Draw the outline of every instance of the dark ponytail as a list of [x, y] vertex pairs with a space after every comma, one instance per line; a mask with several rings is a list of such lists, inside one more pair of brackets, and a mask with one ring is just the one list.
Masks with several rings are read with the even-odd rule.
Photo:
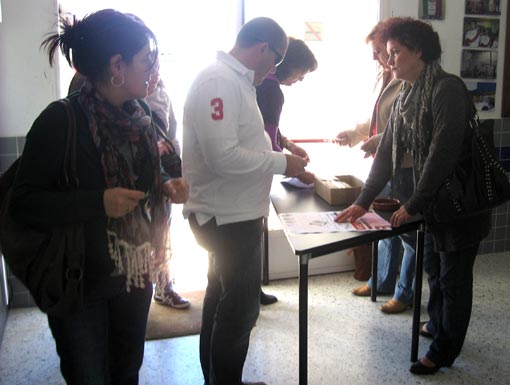
[[133, 15], [123, 13], [110, 9], [105, 9], [86, 16], [80, 20], [73, 16], [72, 21], [65, 17], [60, 17], [60, 32], [49, 36], [42, 42], [41, 47], [47, 50], [49, 57], [50, 65], [53, 65], [55, 54], [59, 48], [69, 64], [92, 81], [104, 80], [108, 74], [108, 66], [112, 56], [119, 54], [125, 62], [130, 63], [135, 55], [148, 43], [153, 51], [152, 66], [155, 62], [158, 54], [156, 37], [150, 29], [138, 18]]

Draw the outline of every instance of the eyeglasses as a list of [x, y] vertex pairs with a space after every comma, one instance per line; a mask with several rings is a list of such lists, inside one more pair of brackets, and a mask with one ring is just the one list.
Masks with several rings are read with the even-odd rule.
[[254, 38], [255, 41], [263, 43], [266, 43], [271, 51], [275, 54], [275, 58], [274, 65], [276, 67], [282, 63], [284, 57], [268, 42], [263, 40], [257, 39], [259, 38]]
[[271, 51], [275, 54], [275, 59], [274, 63], [275, 67], [276, 67], [281, 64], [281, 63], [283, 60], [283, 56], [275, 49], [268, 43], [268, 46]]

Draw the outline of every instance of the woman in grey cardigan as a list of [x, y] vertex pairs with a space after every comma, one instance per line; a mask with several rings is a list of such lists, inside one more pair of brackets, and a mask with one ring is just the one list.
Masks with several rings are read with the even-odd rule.
[[[388, 62], [396, 78], [405, 81], [393, 107], [388, 126], [384, 133], [368, 179], [357, 201], [337, 216], [338, 221], [352, 220], [363, 215], [375, 197], [390, 178], [397, 178], [403, 153], [412, 152], [415, 183], [415, 192], [391, 217], [392, 226], [398, 227], [414, 215], [425, 212], [435, 199], [437, 190], [462, 157], [470, 153], [471, 133], [468, 123], [475, 113], [472, 101], [461, 79], [443, 71], [439, 63], [441, 48], [438, 35], [429, 24], [410, 18], [393, 18], [386, 23], [384, 32], [389, 58]], [[461, 351], [471, 315], [472, 302], [473, 266], [480, 242], [490, 231], [490, 211], [453, 224], [440, 224], [425, 216], [428, 228], [434, 239], [435, 253], [425, 255], [424, 268], [429, 277], [430, 296], [428, 305], [429, 321], [423, 325], [420, 334], [433, 339], [426, 355], [411, 366], [410, 371], [416, 374], [433, 374], [443, 367], [450, 367]]]

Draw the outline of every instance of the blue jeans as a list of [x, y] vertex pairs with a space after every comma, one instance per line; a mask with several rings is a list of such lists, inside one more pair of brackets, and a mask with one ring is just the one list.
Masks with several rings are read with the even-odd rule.
[[189, 222], [197, 242], [209, 252], [208, 282], [204, 300], [200, 338], [200, 359], [206, 385], [241, 385], [243, 368], [249, 345], [250, 334], [259, 315], [261, 277], [260, 270], [261, 262], [262, 218], [218, 226], [214, 218], [202, 226], [198, 225], [195, 216], [191, 214]]
[[[413, 300], [414, 290], [415, 254], [416, 233], [407, 233], [401, 236], [388, 238], [378, 242], [378, 257], [377, 292], [388, 294], [394, 293], [394, 298], [406, 304], [412, 304]], [[405, 203], [413, 193], [414, 180], [412, 168], [405, 168], [400, 170], [400, 177], [398, 182], [397, 197], [401, 203]], [[384, 197], [390, 195], [391, 184], [389, 183], [378, 196]], [[400, 267], [400, 277], [397, 285], [395, 288], [399, 267], [400, 257], [402, 246], [404, 250]], [[426, 237], [426, 248], [429, 242], [429, 249], [432, 241], [431, 235]], [[372, 287], [372, 277], [368, 282], [369, 287]]]
[[438, 366], [451, 366], [461, 351], [467, 331], [471, 315], [473, 291], [473, 268], [479, 244], [454, 252], [441, 252], [424, 256], [424, 269], [428, 276], [430, 295], [427, 310], [430, 318], [427, 324], [427, 330], [435, 336], [426, 356]]
[[49, 325], [56, 343], [57, 352], [60, 358], [60, 365], [62, 374], [67, 384], [78, 385], [138, 385], [138, 373], [143, 361], [146, 325], [152, 294], [152, 286], [148, 281], [143, 289], [131, 287], [131, 291], [127, 293], [125, 285], [125, 277], [110, 277], [84, 299], [85, 303], [83, 309], [75, 315], [64, 317], [56, 317], [48, 316]]

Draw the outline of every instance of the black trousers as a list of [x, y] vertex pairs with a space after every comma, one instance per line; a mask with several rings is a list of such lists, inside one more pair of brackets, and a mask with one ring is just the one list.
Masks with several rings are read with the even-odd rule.
[[426, 328], [435, 336], [426, 355], [432, 362], [439, 366], [451, 366], [456, 358], [460, 354], [466, 335], [471, 315], [473, 292], [473, 268], [479, 244], [473, 245], [454, 252], [442, 252], [426, 255], [424, 261], [424, 269], [427, 274], [430, 291], [430, 296], [427, 308], [430, 319]]
[[209, 252], [208, 283], [204, 300], [200, 338], [200, 360], [206, 385], [241, 385], [243, 368], [249, 345], [250, 333], [257, 319], [260, 307], [262, 218], [254, 220], [227, 224], [218, 226], [214, 218], [202, 226], [198, 225], [194, 215], [190, 215], [189, 222], [198, 243]]
[[126, 292], [125, 277], [111, 277], [85, 298], [86, 303], [81, 311], [75, 315], [64, 317], [48, 317], [50, 327], [56, 343], [57, 352], [60, 358], [60, 365], [62, 374], [67, 384], [71, 385], [138, 385], [138, 375], [143, 359], [146, 325], [152, 294], [152, 284], [147, 280], [144, 289], [132, 287], [130, 292]]

